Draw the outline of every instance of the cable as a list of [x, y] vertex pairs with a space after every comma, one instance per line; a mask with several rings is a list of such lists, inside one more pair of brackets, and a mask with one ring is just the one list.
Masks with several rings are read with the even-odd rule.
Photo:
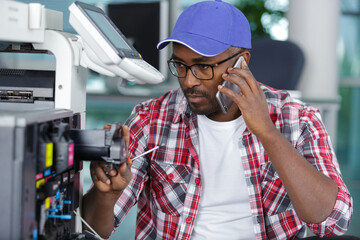
[[93, 233], [93, 234], [101, 240], [105, 240], [103, 238], [99, 236], [95, 230], [82, 218], [78, 212], [78, 210], [75, 210], [73, 211], [75, 215], [77, 215], [80, 219]]

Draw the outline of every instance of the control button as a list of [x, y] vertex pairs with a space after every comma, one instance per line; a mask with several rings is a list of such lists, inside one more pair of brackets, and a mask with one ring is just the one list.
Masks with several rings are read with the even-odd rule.
[[196, 178], [195, 181], [196, 184], [200, 184], [201, 181], [200, 178]]

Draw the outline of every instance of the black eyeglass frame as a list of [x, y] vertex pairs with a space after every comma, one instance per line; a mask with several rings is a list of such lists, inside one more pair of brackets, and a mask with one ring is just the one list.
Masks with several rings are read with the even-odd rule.
[[[181, 64], [185, 66], [186, 71], [184, 76], [179, 76], [173, 73], [173, 72], [171, 69], [170, 64], [171, 62], [178, 63], [180, 62], [173, 59], [170, 59], [166, 62], [168, 62], [168, 66], [170, 70], [171, 74], [179, 78], [185, 78], [187, 75], [188, 69], [190, 69], [192, 73], [197, 79], [202, 80], [209, 80], [213, 79], [214, 75], [214, 67], [216, 67], [225, 62], [237, 56], [245, 51], [246, 50], [240, 50], [240, 51], [233, 55], [217, 63], [213, 64], [194, 64], [190, 66], [185, 65], [187, 64], [181, 63]], [[212, 72], [212, 76], [209, 78], [201, 78], [197, 77], [192, 68], [192, 67], [196, 65], [198, 65], [211, 67]]]

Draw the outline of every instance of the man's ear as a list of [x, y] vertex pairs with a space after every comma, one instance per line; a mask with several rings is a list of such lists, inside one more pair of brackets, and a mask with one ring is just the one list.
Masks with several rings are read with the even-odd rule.
[[250, 62], [251, 55], [250, 51], [247, 50], [246, 49], [242, 55], [244, 58], [247, 64], [248, 66], [249, 64], [249, 60]]

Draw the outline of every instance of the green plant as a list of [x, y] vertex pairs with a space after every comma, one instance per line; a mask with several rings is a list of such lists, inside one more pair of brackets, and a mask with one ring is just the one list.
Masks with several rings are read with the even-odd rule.
[[249, 21], [252, 34], [252, 38], [255, 39], [266, 37], [270, 37], [270, 28], [284, 18], [285, 11], [282, 6], [278, 5], [276, 1], [270, 0], [239, 0], [233, 5], [242, 11]]

